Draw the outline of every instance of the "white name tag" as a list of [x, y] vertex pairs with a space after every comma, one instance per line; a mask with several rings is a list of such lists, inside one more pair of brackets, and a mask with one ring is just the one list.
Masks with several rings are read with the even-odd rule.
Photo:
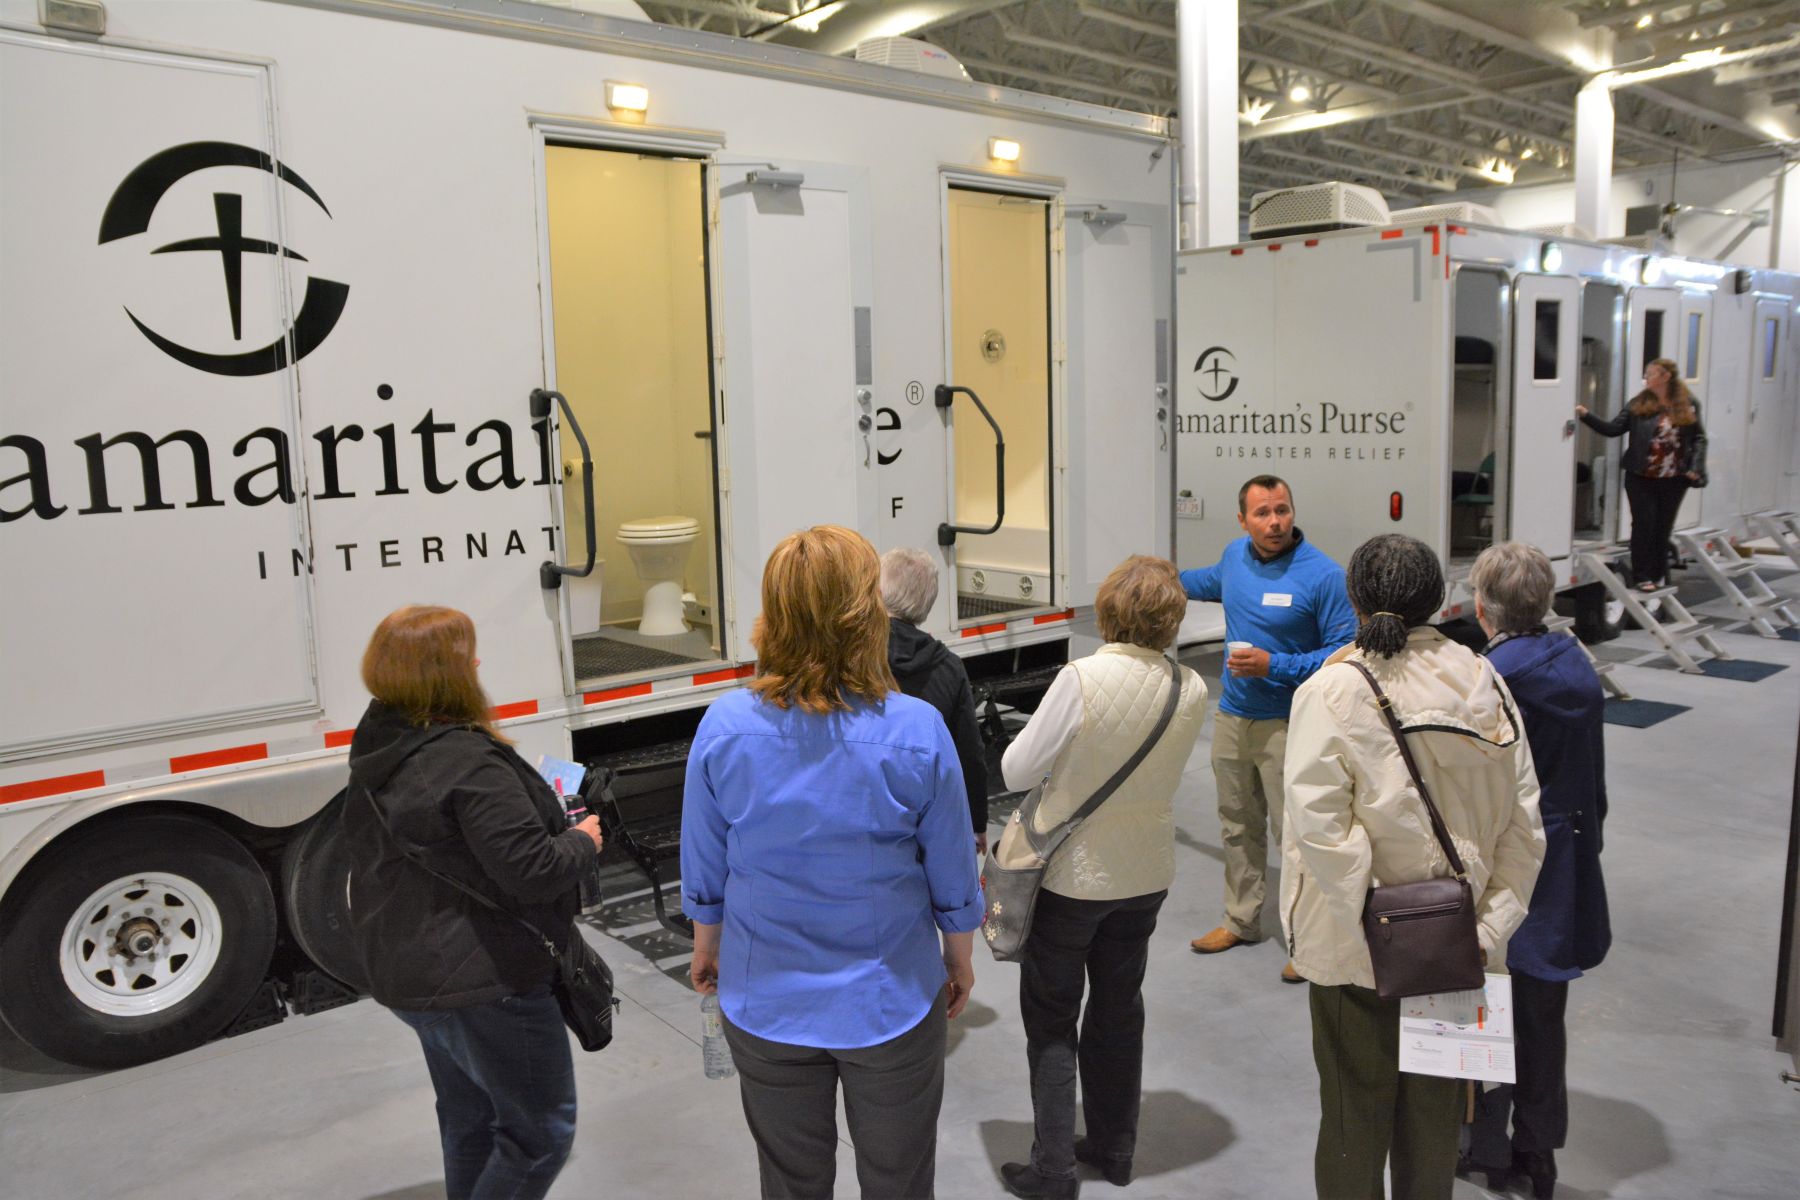
[[1264, 606], [1270, 606], [1291, 607], [1293, 602], [1292, 594], [1284, 593], [1265, 593], [1262, 602]]

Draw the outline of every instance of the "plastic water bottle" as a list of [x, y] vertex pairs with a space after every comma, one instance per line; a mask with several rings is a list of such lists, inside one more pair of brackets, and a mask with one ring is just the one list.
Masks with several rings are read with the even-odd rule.
[[704, 1076], [709, 1079], [729, 1078], [737, 1073], [723, 1030], [719, 999], [716, 993], [702, 995], [700, 1003]]

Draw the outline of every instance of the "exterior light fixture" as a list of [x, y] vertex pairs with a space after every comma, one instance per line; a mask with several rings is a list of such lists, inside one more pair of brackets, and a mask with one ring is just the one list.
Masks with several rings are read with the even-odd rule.
[[988, 141], [988, 156], [992, 161], [1011, 164], [1017, 163], [1021, 154], [1021, 147], [1019, 141], [992, 136]]
[[1558, 272], [1563, 262], [1563, 252], [1561, 247], [1557, 242], [1549, 241], [1543, 244], [1540, 254], [1540, 269], [1547, 274], [1552, 274]]
[[616, 114], [623, 113], [643, 114], [647, 112], [649, 101], [649, 91], [646, 85], [608, 80], [605, 84], [606, 107]]
[[1661, 281], [1663, 274], [1662, 263], [1654, 256], [1647, 255], [1642, 261], [1640, 267], [1640, 282], [1647, 286], [1653, 286]]
[[1313, 92], [1309, 85], [1302, 83], [1294, 85], [1289, 91], [1288, 98], [1295, 103], [1305, 103], [1312, 98]]

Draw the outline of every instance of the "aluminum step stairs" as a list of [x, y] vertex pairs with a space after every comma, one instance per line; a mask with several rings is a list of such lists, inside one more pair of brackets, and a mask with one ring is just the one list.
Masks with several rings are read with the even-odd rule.
[[[1603, 687], [1613, 696], [1622, 700], [1631, 700], [1631, 696], [1612, 674], [1617, 664], [1598, 659], [1587, 645], [1577, 639], [1577, 643], [1589, 660]], [[1546, 619], [1546, 627], [1553, 632], [1564, 632], [1573, 637], [1572, 629], [1575, 623], [1573, 618], [1551, 614]]]
[[1752, 526], [1773, 541], [1796, 566], [1800, 568], [1800, 513], [1785, 510], [1757, 512], [1748, 518]]
[[1780, 634], [1774, 622], [1778, 621], [1789, 628], [1800, 624], [1790, 606], [1790, 601], [1776, 594], [1756, 572], [1754, 561], [1739, 555], [1723, 529], [1699, 528], [1675, 532], [1674, 537], [1686, 556], [1698, 565], [1734, 606], [1742, 618], [1765, 638], [1779, 638]]
[[[1621, 579], [1607, 559], [1598, 554], [1582, 553], [1576, 557], [1596, 580], [1600, 581], [1615, 600], [1619, 601], [1639, 626], [1652, 635], [1667, 656], [1685, 673], [1698, 674], [1703, 673], [1698, 663], [1683, 645], [1691, 641], [1697, 643], [1715, 658], [1726, 661], [1732, 658], [1712, 637], [1708, 626], [1697, 618], [1677, 599], [1675, 586], [1667, 586], [1648, 592], [1637, 591]], [[1659, 615], [1652, 615], [1646, 602], [1660, 601]]]

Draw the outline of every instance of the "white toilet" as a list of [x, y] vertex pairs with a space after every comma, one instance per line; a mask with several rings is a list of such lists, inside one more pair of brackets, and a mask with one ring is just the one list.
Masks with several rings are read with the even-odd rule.
[[616, 540], [627, 549], [643, 589], [643, 606], [638, 633], [649, 636], [669, 636], [689, 632], [689, 627], [683, 619], [683, 578], [690, 547], [698, 533], [699, 523], [696, 519], [678, 516], [661, 516], [625, 522], [616, 531]]

